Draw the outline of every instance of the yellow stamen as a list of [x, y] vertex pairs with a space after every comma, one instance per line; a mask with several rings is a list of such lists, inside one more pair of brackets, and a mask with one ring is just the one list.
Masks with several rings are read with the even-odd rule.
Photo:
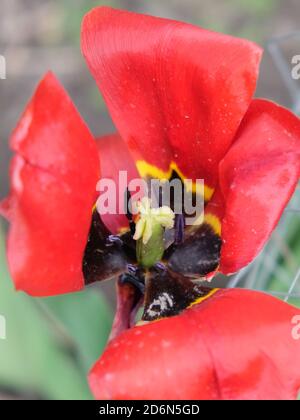
[[142, 238], [144, 244], [147, 244], [152, 236], [153, 230], [154, 225], [159, 225], [167, 229], [172, 229], [174, 226], [175, 213], [168, 206], [164, 206], [159, 208], [151, 208], [151, 201], [148, 197], [144, 197], [143, 199], [136, 204], [137, 210], [139, 214], [139, 219], [136, 224], [136, 229], [134, 237], [135, 240], [138, 240]]

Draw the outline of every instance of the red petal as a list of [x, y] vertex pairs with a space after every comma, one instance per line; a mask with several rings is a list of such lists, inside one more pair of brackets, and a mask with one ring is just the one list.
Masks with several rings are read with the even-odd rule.
[[97, 362], [90, 375], [90, 386], [97, 399], [233, 399], [295, 399], [300, 386], [300, 341], [292, 338], [292, 318], [300, 314], [299, 310], [267, 295], [249, 291], [228, 289], [222, 291], [218, 291], [210, 298], [177, 316], [132, 329], [122, 334], [110, 344], [101, 359]]
[[209, 202], [205, 208], [205, 216], [204, 221], [210, 224], [218, 235], [221, 235], [222, 221], [222, 220], [224, 216], [225, 205], [224, 198], [219, 187], [219, 185], [215, 190], [214, 194]]
[[101, 175], [97, 149], [91, 134], [64, 90], [53, 75], [49, 72], [41, 82], [12, 136], [11, 144], [17, 155], [13, 160], [11, 168], [11, 202], [10, 217], [11, 225], [8, 242], [8, 257], [11, 273], [17, 289], [21, 289], [32, 295], [43, 296], [64, 293], [78, 290], [83, 287], [82, 262], [91, 222], [92, 210], [96, 197], [96, 184]]
[[[122, 209], [126, 208], [126, 204], [125, 200], [126, 196], [126, 192], [129, 182], [134, 179], [138, 179], [139, 175], [134, 161], [128, 149], [126, 144], [118, 134], [106, 136], [97, 141], [100, 154], [101, 170], [102, 179], [106, 179], [113, 180], [117, 188], [117, 192], [115, 198], [111, 197], [117, 210], [117, 214], [112, 214], [100, 215], [107, 228], [114, 234], [117, 234], [129, 228], [128, 219], [124, 214], [119, 214], [118, 209]], [[120, 174], [121, 171], [125, 173]]]
[[224, 243], [222, 248], [221, 263], [221, 271], [228, 274], [236, 271], [248, 264], [262, 249], [276, 225], [287, 203], [294, 191], [300, 175], [300, 120], [287, 110], [265, 100], [254, 100], [239, 130], [236, 142], [220, 165], [220, 180], [222, 192], [225, 198], [226, 204], [225, 216], [222, 225], [222, 236]]
[[[217, 167], [231, 143], [234, 135], [248, 107], [255, 88], [261, 52], [260, 48], [248, 41], [216, 33], [179, 22], [111, 9], [106, 7], [93, 9], [84, 19], [82, 31], [82, 50], [89, 66], [107, 103], [113, 119], [121, 135], [128, 143], [138, 161], [138, 167], [142, 176], [150, 175], [156, 178], [162, 178], [170, 175], [169, 170], [176, 169], [179, 174], [191, 179], [204, 178], [208, 187], [215, 186], [217, 179]], [[209, 187], [206, 193], [210, 199], [212, 192]]]

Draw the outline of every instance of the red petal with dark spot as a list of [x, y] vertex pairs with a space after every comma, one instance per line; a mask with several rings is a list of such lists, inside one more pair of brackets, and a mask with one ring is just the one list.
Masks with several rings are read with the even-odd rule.
[[174, 168], [188, 179], [205, 179], [207, 187], [207, 199], [212, 196], [212, 188], [216, 185], [218, 164], [229, 148], [240, 123], [249, 105], [255, 89], [261, 52], [260, 48], [251, 42], [212, 32], [184, 23], [117, 10], [105, 7], [93, 9], [85, 18], [82, 29], [82, 50], [91, 71], [106, 101], [112, 117], [122, 138], [128, 143], [136, 158], [141, 176], [150, 175], [156, 178], [163, 178], [170, 175], [169, 170]]
[[218, 291], [208, 299], [177, 316], [128, 330], [110, 343], [107, 349], [90, 373], [90, 385], [96, 399], [164, 399], [191, 400], [214, 399], [295, 399], [300, 388], [300, 341], [292, 338], [293, 317], [300, 314], [299, 310], [270, 296], [251, 291], [227, 289]]
[[16, 288], [36, 296], [46, 296], [80, 290], [84, 285], [82, 270], [82, 262], [92, 217], [92, 210], [96, 197], [96, 184], [100, 177], [100, 167], [97, 147], [91, 134], [66, 93], [53, 75], [49, 72], [39, 85], [35, 93], [12, 136], [11, 145], [16, 154], [11, 164], [11, 191], [9, 201], [5, 200], [2, 206], [11, 223], [8, 241], [8, 259], [10, 269]]

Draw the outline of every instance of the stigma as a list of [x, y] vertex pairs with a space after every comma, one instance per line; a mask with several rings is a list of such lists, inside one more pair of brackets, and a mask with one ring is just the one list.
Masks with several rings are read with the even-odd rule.
[[175, 215], [171, 208], [167, 206], [156, 208], [152, 208], [152, 204], [151, 199], [147, 197], [143, 197], [142, 199], [135, 204], [138, 217], [135, 229], [134, 240], [142, 240], [143, 244], [146, 245], [152, 237], [158, 226], [165, 229], [171, 229], [174, 227], [175, 219]]

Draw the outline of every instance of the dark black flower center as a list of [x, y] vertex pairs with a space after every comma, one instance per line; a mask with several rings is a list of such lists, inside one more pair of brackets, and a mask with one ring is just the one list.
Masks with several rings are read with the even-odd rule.
[[[129, 222], [129, 231], [121, 236], [112, 236], [102, 221], [96, 209], [93, 213], [91, 227], [83, 261], [83, 271], [86, 284], [118, 277], [121, 284], [129, 284], [137, 290], [137, 295], [144, 295], [144, 307], [143, 320], [148, 321], [167, 316], [176, 315], [210, 291], [193, 282], [199, 280], [216, 270], [219, 264], [221, 248], [221, 238], [208, 223], [203, 223], [199, 226], [185, 227], [185, 214], [176, 214], [174, 227], [171, 232], [167, 231], [163, 240], [165, 250], [161, 262], [157, 261], [150, 267], [140, 265], [139, 254], [137, 243], [133, 238], [135, 230], [135, 223], [128, 208], [127, 214]], [[172, 174], [173, 179], [178, 175]]]

